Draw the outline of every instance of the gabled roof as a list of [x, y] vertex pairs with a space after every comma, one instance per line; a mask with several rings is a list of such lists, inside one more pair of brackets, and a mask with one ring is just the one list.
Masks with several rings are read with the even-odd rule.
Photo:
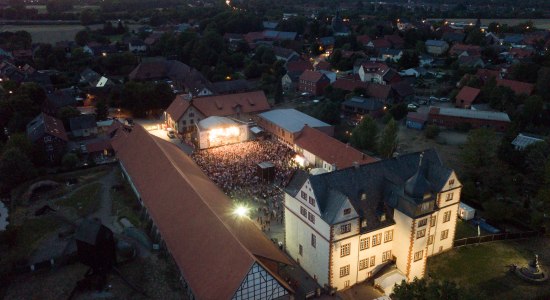
[[510, 122], [510, 119], [507, 113], [490, 111], [483, 111], [467, 109], [456, 108], [430, 107], [429, 112], [429, 116], [436, 115], [442, 115], [462, 118], [469, 119], [473, 119], [488, 120], [506, 122]]
[[378, 160], [365, 154], [348, 145], [343, 143], [336, 139], [314, 128], [305, 125], [294, 142], [300, 148], [304, 149], [332, 165], [336, 165], [337, 169], [347, 168], [352, 166], [356, 163], [360, 165], [376, 161]]
[[299, 79], [301, 80], [305, 80], [305, 81], [317, 83], [318, 82], [325, 79], [328, 79], [325, 74], [321, 73], [321, 72], [309, 70], [305, 70], [302, 74]]
[[368, 44], [371, 40], [371, 38], [367, 35], [360, 35], [356, 37], [357, 42], [364, 45]]
[[27, 124], [26, 129], [27, 135], [32, 142], [34, 142], [41, 138], [46, 134], [51, 135], [65, 141], [69, 141], [62, 121], [54, 117], [42, 113]]
[[360, 81], [361, 80], [356, 80], [341, 78], [339, 78], [332, 84], [333, 88], [341, 89], [347, 91], [352, 91], [357, 88], [362, 88], [367, 89], [369, 85], [369, 83]]
[[523, 149], [533, 144], [537, 143], [544, 142], [544, 139], [542, 137], [538, 136], [531, 135], [526, 133], [519, 133], [516, 137], [512, 142], [512, 146], [513, 145], [519, 148]]
[[456, 98], [456, 104], [460, 106], [469, 106], [473, 103], [480, 93], [480, 89], [474, 88], [468, 86], [464, 86], [457, 95]]
[[248, 91], [252, 89], [251, 85], [247, 80], [243, 79], [239, 79], [235, 80], [229, 80], [217, 82], [212, 83], [212, 88], [213, 86], [215, 92], [219, 94], [226, 94], [231, 93]]
[[460, 55], [461, 53], [466, 52], [470, 55], [480, 55], [481, 53], [481, 47], [476, 45], [456, 44], [454, 45], [453, 45], [449, 51], [450, 56], [451, 55]]
[[262, 263], [263, 259], [284, 264], [293, 264], [272, 242], [268, 240], [252, 221], [246, 218], [237, 218], [233, 213], [233, 202], [214, 184], [186, 154], [173, 144], [151, 135], [141, 125], [136, 125], [129, 133], [116, 137], [112, 142], [120, 163], [132, 182], [174, 260], [189, 286], [196, 299], [231, 299], [240, 286], [254, 264], [259, 264], [283, 286], [290, 290], [287, 284], [272, 270]]
[[486, 82], [491, 78], [499, 78], [500, 76], [500, 72], [496, 70], [482, 69], [478, 69], [476, 73], [476, 77], [477, 75], [482, 81]]
[[260, 117], [284, 129], [289, 132], [294, 133], [301, 131], [306, 124], [311, 127], [327, 127], [332, 126], [322, 121], [312, 117], [297, 110], [293, 109], [276, 109], [259, 114], [259, 118]]
[[524, 94], [527, 95], [531, 95], [534, 89], [534, 85], [532, 84], [518, 81], [505, 79], [497, 79], [497, 85], [499, 86], [503, 86], [508, 87], [513, 90], [516, 95]]
[[384, 38], [385, 40], [389, 41], [394, 48], [399, 48], [403, 47], [404, 43], [405, 43], [404, 39], [400, 36], [396, 34], [391, 34], [393, 35], [385, 35]]
[[437, 40], [427, 40], [425, 43], [426, 46], [439, 47], [444, 47], [448, 45], [445, 41]]
[[289, 61], [286, 65], [287, 72], [291, 73], [296, 72], [300, 72], [301, 75], [305, 70], [313, 70], [313, 68], [312, 64], [308, 61], [303, 60], [299, 60]]
[[294, 50], [286, 48], [274, 46], [273, 49], [275, 56], [280, 57], [281, 57], [287, 60], [291, 58], [291, 56], [297, 56], [297, 54]]
[[73, 117], [69, 119], [69, 126], [71, 131], [86, 129], [94, 128], [97, 127], [95, 116], [90, 114], [86, 114], [74, 117]]
[[[318, 175], [308, 175], [312, 190], [318, 203], [324, 220], [330, 223], [331, 219], [325, 217], [333, 215], [332, 211], [339, 208], [338, 204], [342, 202], [344, 197], [350, 201], [359, 215], [367, 220], [367, 226], [364, 230], [368, 232], [394, 223], [389, 217], [383, 222], [379, 216], [388, 212], [389, 206], [402, 211], [408, 215], [412, 213], [410, 207], [407, 207], [404, 192], [406, 182], [418, 172], [420, 157], [420, 153], [410, 153], [393, 158], [367, 164], [356, 167], [352, 167]], [[440, 191], [453, 171], [443, 166], [436, 152], [431, 149], [423, 152], [424, 175], [430, 185], [431, 190]], [[293, 176], [288, 186], [298, 185], [293, 180], [304, 181], [302, 176]], [[285, 191], [295, 197], [299, 190], [286, 188]], [[360, 198], [365, 194], [364, 201]]]
[[390, 48], [392, 45], [390, 41], [382, 38], [383, 39], [376, 39], [371, 41], [372, 45], [373, 48], [378, 49], [386, 48]]
[[179, 95], [175, 97], [175, 98], [166, 110], [166, 112], [171, 118], [175, 120], [179, 120], [187, 110], [191, 104], [190, 100], [184, 99], [185, 95]]
[[391, 88], [401, 97], [406, 97], [412, 95], [414, 95], [414, 90], [411, 84], [407, 81], [400, 81], [400, 82], [392, 84], [391, 83]]

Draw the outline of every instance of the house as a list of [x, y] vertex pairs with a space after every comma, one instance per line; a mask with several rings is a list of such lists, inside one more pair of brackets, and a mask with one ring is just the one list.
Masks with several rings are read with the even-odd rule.
[[81, 137], [86, 137], [93, 136], [97, 135], [98, 131], [95, 115], [89, 114], [84, 114], [79, 116], [73, 117], [69, 119], [69, 125], [71, 132], [71, 136], [76, 138]]
[[[187, 299], [218, 299], [222, 300], [255, 298], [270, 299], [293, 297], [293, 290], [279, 273], [281, 267], [294, 265], [259, 229], [252, 220], [228, 212], [234, 211], [234, 204], [201, 170], [187, 155], [170, 142], [149, 134], [142, 126], [137, 125], [129, 130], [119, 131], [112, 143], [124, 177], [135, 194], [143, 216], [152, 227], [151, 232], [155, 243], [160, 245], [165, 254], [170, 255], [178, 271], [177, 276]], [[222, 248], [224, 255], [219, 255]]]
[[279, 22], [275, 21], [264, 21], [263, 20], [262, 25], [264, 29], [275, 30], [279, 24]]
[[458, 59], [458, 65], [462, 67], [475, 68], [483, 68], [485, 67], [485, 63], [481, 57], [482, 56], [460, 56]]
[[192, 98], [188, 98], [187, 95], [178, 95], [169, 106], [164, 113], [164, 120], [168, 128], [172, 128], [181, 133], [189, 133], [195, 129], [195, 124], [206, 117], [215, 116], [220, 116], [231, 117], [248, 121], [250, 116], [270, 109], [270, 106], [263, 91], [255, 91], [251, 92]]
[[525, 37], [521, 34], [509, 34], [505, 36], [502, 41], [503, 44], [512, 45], [520, 45], [522, 44]]
[[395, 49], [403, 49], [405, 44], [405, 42], [403, 38], [397, 34], [393, 34], [391, 35], [385, 35], [383, 38], [391, 43], [391, 47]]
[[354, 97], [344, 101], [341, 106], [341, 110], [343, 114], [359, 121], [363, 116], [368, 115], [374, 118], [381, 117], [384, 113], [386, 107], [383, 101], [377, 99], [354, 96]]
[[371, 40], [367, 45], [367, 47], [372, 49], [376, 51], [387, 48], [391, 48], [392, 46], [391, 42], [390, 41], [386, 39], [381, 38], [379, 39]]
[[337, 78], [337, 73], [329, 70], [316, 70], [316, 71], [321, 73], [325, 75], [329, 79], [329, 83], [331, 84], [335, 82]]
[[508, 114], [502, 112], [484, 111], [456, 108], [430, 107], [429, 112], [429, 123], [448, 128], [457, 128], [465, 126], [473, 129], [480, 128], [490, 128], [496, 131], [504, 132], [507, 129], [511, 122]]
[[298, 90], [303, 93], [308, 93], [316, 96], [324, 94], [324, 90], [330, 83], [330, 79], [324, 74], [320, 72], [316, 71], [306, 70], [299, 76]]
[[336, 16], [335, 15], [332, 19], [331, 26], [334, 36], [349, 36], [351, 32], [349, 28], [345, 25], [342, 18], [337, 11]]
[[500, 79], [501, 77], [500, 72], [496, 70], [484, 69], [478, 69], [476, 72], [476, 74], [484, 84], [488, 82], [490, 78]]
[[443, 40], [451, 44], [463, 43], [461, 42], [463, 42], [465, 38], [465, 34], [464, 33], [456, 32], [445, 32], [442, 36], [442, 40]]
[[330, 136], [334, 136], [334, 127], [326, 123], [294, 109], [277, 109], [258, 114], [257, 124], [270, 133], [279, 140], [293, 149], [295, 142], [295, 140], [299, 135], [305, 125], [319, 130]]
[[291, 60], [295, 60], [300, 59], [300, 58], [299, 54], [295, 51], [291, 49], [280, 47], [274, 46], [273, 49], [276, 59], [284, 61], [285, 63]]
[[295, 139], [294, 151], [302, 158], [304, 167], [321, 168], [325, 171], [329, 172], [354, 166], [375, 162], [377, 159], [373, 158], [334, 138], [317, 129], [310, 127], [306, 124]]
[[376, 62], [368, 62], [362, 64], [360, 68], [358, 73], [361, 81], [365, 82], [369, 82], [381, 84], [389, 84], [398, 82], [400, 79], [399, 74], [384, 63]]
[[314, 66], [315, 70], [320, 71], [329, 71], [333, 68], [331, 68], [331, 64], [327, 61], [320, 61]]
[[128, 44], [128, 48], [129, 52], [136, 53], [142, 53], [147, 51], [147, 46], [144, 42], [144, 41], [137, 39], [133, 39], [135, 40], [131, 40]]
[[394, 158], [320, 174], [309, 174], [304, 171], [296, 172], [285, 189], [285, 237], [287, 253], [309, 274], [321, 285], [340, 290], [347, 288], [363, 281], [377, 277], [377, 273], [390, 263], [394, 263], [402, 278], [409, 282], [426, 274], [427, 258], [452, 249], [462, 185], [453, 170], [445, 167], [434, 149], [420, 153], [410, 153]]
[[419, 56], [419, 66], [422, 67], [429, 67], [434, 62], [434, 58], [432, 56], [428, 55], [425, 55], [423, 54]]
[[523, 151], [528, 147], [534, 144], [538, 143], [545, 142], [545, 141], [542, 137], [525, 133], [519, 133], [516, 137], [512, 142], [512, 144], [516, 150], [521, 151]]
[[109, 139], [99, 139], [85, 144], [86, 149], [89, 159], [93, 160], [96, 164], [100, 164], [110, 162], [112, 162], [115, 154], [113, 148]]
[[459, 56], [457, 57], [464, 56], [480, 56], [481, 54], [481, 47], [476, 45], [469, 45], [457, 43], [452, 46], [449, 51], [449, 54], [453, 56]]
[[387, 61], [396, 62], [400, 60], [403, 54], [403, 50], [383, 48], [385, 49], [379, 49], [379, 56], [378, 60], [386, 62]]
[[409, 112], [407, 115], [406, 120], [406, 124], [407, 128], [409, 128], [421, 130], [425, 127], [428, 121], [428, 115], [415, 112]]
[[425, 43], [427, 53], [434, 55], [442, 55], [448, 50], [449, 46], [446, 41], [436, 40], [427, 40]]
[[69, 106], [76, 107], [78, 103], [77, 99], [71, 91], [66, 89], [62, 90], [57, 90], [47, 93], [45, 101], [42, 104], [42, 111], [50, 115], [56, 115], [60, 108]]
[[228, 80], [217, 82], [212, 83], [212, 86], [215, 93], [220, 95], [227, 94], [240, 93], [247, 92], [253, 90], [251, 83], [244, 79], [238, 79], [236, 80]]
[[371, 39], [368, 35], [358, 35], [356, 38], [357, 43], [358, 43], [364, 47], [367, 47]]
[[171, 84], [175, 93], [190, 93], [195, 96], [206, 96], [214, 94], [214, 89], [211, 82], [199, 71], [177, 60], [168, 60], [162, 57], [145, 58], [136, 68], [130, 72], [128, 76], [130, 80], [139, 81], [170, 81]]
[[50, 163], [59, 163], [64, 155], [67, 146], [68, 138], [62, 121], [47, 114], [42, 113], [26, 125], [26, 132], [27, 136], [32, 143], [45, 154], [45, 156]]
[[390, 85], [386, 85], [380, 84], [375, 83], [363, 82], [359, 80], [355, 80], [346, 78], [338, 78], [332, 86], [336, 88], [351, 92], [357, 89], [362, 89], [366, 91], [366, 94], [361, 96], [375, 99], [381, 101], [385, 103], [391, 103], [393, 100], [393, 96], [392, 89]]
[[320, 47], [320, 51], [331, 52], [332, 52], [333, 49], [335, 44], [335, 38], [331, 36], [327, 37], [322, 37], [318, 39], [318, 40]]
[[287, 72], [282, 78], [282, 86], [284, 91], [289, 91], [296, 90], [298, 87], [299, 77], [307, 70], [313, 70], [312, 64], [308, 61], [303, 60], [299, 59], [301, 60], [296, 60], [290, 61], [286, 64], [286, 68]]
[[466, 109], [470, 109], [472, 103], [476, 100], [479, 95], [481, 91], [480, 89], [474, 88], [468, 86], [464, 86], [459, 92], [455, 98], [455, 107]]
[[518, 81], [505, 79], [497, 79], [497, 86], [502, 86], [510, 88], [517, 95], [525, 95], [530, 96], [533, 92], [534, 88], [534, 84], [526, 83]]
[[391, 84], [391, 87], [394, 94], [394, 101], [397, 102], [408, 102], [413, 100], [414, 99], [414, 95], [415, 93], [410, 80], [406, 80]]

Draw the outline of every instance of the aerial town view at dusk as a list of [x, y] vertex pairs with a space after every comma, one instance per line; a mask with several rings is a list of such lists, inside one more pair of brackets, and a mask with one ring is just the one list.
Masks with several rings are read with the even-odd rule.
[[0, 0], [0, 300], [93, 300], [97, 299], [160, 300], [469, 300], [550, 300], [550, 0]]

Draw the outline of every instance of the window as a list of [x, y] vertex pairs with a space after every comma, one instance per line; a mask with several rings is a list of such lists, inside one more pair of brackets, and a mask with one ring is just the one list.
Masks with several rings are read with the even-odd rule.
[[349, 275], [350, 269], [350, 265], [346, 265], [346, 266], [340, 268], [340, 277], [344, 277]]
[[422, 203], [421, 206], [421, 211], [423, 212], [429, 210], [431, 205], [430, 206], [431, 202], [424, 202], [426, 203]]
[[371, 267], [375, 266], [375, 256], [371, 256], [370, 259], [370, 265]]
[[360, 250], [364, 250], [369, 248], [369, 238], [367, 237], [368, 238], [364, 238], [360, 239]]
[[369, 259], [368, 258], [360, 260], [359, 265], [359, 270], [362, 270], [368, 268], [369, 264]]
[[310, 212], [308, 212], [308, 220], [314, 224], [315, 224], [315, 215]]
[[187, 125], [187, 121], [186, 120], [182, 120], [182, 125], [186, 126]]
[[433, 227], [436, 225], [436, 219], [437, 219], [435, 215], [433, 216], [431, 216], [430, 221], [430, 226]]
[[341, 245], [341, 257], [343, 257], [349, 255], [350, 253], [351, 244], [350, 243], [346, 243], [348, 244]]
[[425, 235], [426, 230], [424, 229], [417, 231], [417, 239], [424, 237]]
[[49, 135], [45, 136], [44, 137], [44, 142], [47, 143], [52, 141], [52, 140], [51, 136], [47, 136]]
[[304, 215], [302, 216], [307, 217], [307, 211], [304, 207], [300, 207], [300, 211], [301, 215]]
[[310, 206], [311, 205], [315, 207], [315, 199], [314, 198], [310, 196], [309, 199]]
[[448, 193], [446, 196], [446, 201], [451, 201], [453, 198], [453, 193]]
[[372, 245], [373, 247], [381, 244], [381, 242], [382, 234], [380, 233], [378, 234], [376, 234], [372, 236]]
[[303, 248], [301, 244], [299, 246], [299, 255], [302, 256], [303, 256]]
[[348, 288], [350, 285], [350, 280], [346, 280], [345, 282], [344, 280], [344, 288]]
[[349, 215], [351, 212], [351, 208], [348, 208], [344, 209], [343, 215], [344, 214], [345, 215]]
[[392, 257], [391, 250], [390, 250], [383, 252], [382, 257], [382, 262], [385, 262], [391, 259]]
[[53, 151], [54, 149], [53, 145], [49, 144], [47, 145], [46, 146], [46, 151]]
[[303, 191], [301, 191], [301, 198], [305, 200], [307, 200], [307, 194]]
[[418, 226], [418, 227], [422, 227], [426, 225], [427, 225], [427, 218], [420, 220]]
[[447, 238], [448, 236], [448, 232], [449, 230], [448, 229], [441, 232], [441, 240], [443, 240]]
[[428, 240], [428, 245], [429, 245], [433, 244], [434, 240], [434, 235], [429, 235]]
[[313, 248], [316, 248], [316, 237], [313, 233], [311, 236], [311, 244]]
[[444, 213], [444, 218], [443, 223], [445, 223], [449, 221], [450, 221], [451, 215], [451, 211], [448, 211]]
[[372, 277], [372, 271], [369, 271], [367, 275], [367, 279], [368, 278]]
[[419, 251], [414, 254], [414, 261], [417, 261], [422, 259], [423, 257], [423, 250]]
[[194, 117], [194, 113], [192, 112], [190, 112], [189, 115], [189, 117]]
[[351, 231], [351, 224], [349, 223], [347, 224], [341, 225], [340, 228], [340, 234], [342, 234], [347, 233]]
[[361, 227], [363, 228], [367, 227], [367, 219], [366, 221], [365, 219], [361, 221]]
[[192, 119], [190, 119], [190, 124], [194, 124], [194, 120]]
[[389, 230], [384, 233], [384, 242], [388, 242], [393, 240], [393, 230]]
[[367, 196], [366, 193], [362, 193], [361, 196], [361, 201], [363, 201], [367, 200]]
[[453, 179], [449, 180], [449, 185], [452, 185], [450, 186], [454, 185], [455, 181], [456, 180]]

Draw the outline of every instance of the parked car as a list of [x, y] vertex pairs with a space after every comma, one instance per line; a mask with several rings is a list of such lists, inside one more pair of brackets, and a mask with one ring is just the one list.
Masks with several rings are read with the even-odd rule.
[[414, 104], [410, 103], [412, 104], [408, 104], [407, 107], [407, 109], [410, 111], [416, 111], [418, 108], [418, 106]]
[[441, 102], [450, 102], [450, 99], [446, 97], [443, 97], [438, 100]]
[[436, 97], [432, 96], [429, 98], [429, 100], [431, 103], [439, 101], [440, 100]]
[[174, 129], [168, 129], [167, 132], [167, 136], [171, 139], [177, 138], [176, 137]]
[[421, 105], [426, 105], [427, 104], [427, 100], [421, 99], [417, 102]]

